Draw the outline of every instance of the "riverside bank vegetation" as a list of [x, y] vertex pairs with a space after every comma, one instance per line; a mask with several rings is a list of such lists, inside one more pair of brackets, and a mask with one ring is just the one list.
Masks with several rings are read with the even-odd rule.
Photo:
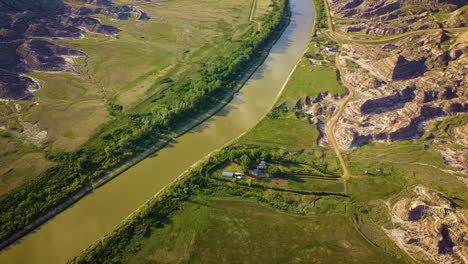
[[264, 16], [259, 28], [250, 28], [243, 35], [226, 46], [223, 53], [215, 56], [203, 63], [195, 66], [193, 70], [161, 92], [150, 98], [131, 112], [123, 113], [118, 105], [111, 106], [116, 119], [104, 127], [90, 140], [74, 153], [50, 153], [46, 158], [57, 163], [35, 179], [19, 187], [0, 198], [0, 241], [5, 240], [74, 195], [89, 187], [109, 172], [134, 158], [151, 146], [167, 142], [181, 126], [200, 116], [214, 106], [220, 104], [220, 100], [235, 89], [240, 78], [266, 52], [271, 42], [275, 40], [288, 22], [289, 7], [287, 0], [278, 0], [273, 2], [271, 11]]

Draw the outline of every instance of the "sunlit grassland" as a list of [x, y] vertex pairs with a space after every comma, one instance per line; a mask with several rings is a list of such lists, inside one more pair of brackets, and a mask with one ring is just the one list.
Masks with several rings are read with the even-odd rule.
[[342, 182], [333, 180], [329, 180], [315, 179], [306, 177], [296, 176], [290, 176], [287, 181], [288, 188], [295, 190], [307, 191], [316, 190], [327, 192], [339, 192], [344, 193], [344, 186]]
[[[299, 149], [304, 148], [308, 149], [317, 147], [317, 141], [318, 133], [317, 128], [313, 125], [309, 124], [307, 120], [303, 119], [297, 119], [293, 117], [286, 117], [277, 119], [265, 118], [252, 130], [240, 139], [240, 144], [258, 144], [270, 146], [276, 146], [294, 149]], [[290, 131], [294, 131], [294, 134], [291, 134]]]
[[271, 4], [272, 0], [256, 0], [256, 6], [254, 18], [258, 19], [259, 18], [260, 18], [268, 12], [271, 8]]
[[[13, 155], [6, 158], [0, 159], [0, 164], [3, 164], [0, 168], [0, 173], [2, 176], [0, 179], [0, 195], [5, 193], [20, 185], [37, 176], [43, 171], [53, 165], [53, 163], [46, 160], [41, 152], [30, 152], [32, 151], [22, 152], [20, 148], [18, 151], [22, 155]], [[0, 138], [0, 144], [4, 147], [4, 141]], [[10, 146], [6, 143], [7, 148]]]
[[[446, 171], [449, 169], [454, 169], [445, 164], [444, 160], [439, 152], [433, 148], [430, 142], [423, 142], [417, 141], [396, 142], [390, 145], [382, 144], [371, 144], [349, 152], [345, 157], [351, 173], [357, 177], [350, 179], [350, 189], [355, 195], [357, 199], [387, 199], [399, 193], [402, 189], [409, 188], [418, 184], [422, 184], [430, 188], [456, 199], [458, 203], [464, 207], [468, 206], [468, 195], [466, 191], [466, 187], [452, 174]], [[424, 150], [424, 143], [431, 146], [428, 150]]]
[[[230, 198], [197, 196], [187, 203], [184, 208], [167, 219], [170, 224], [155, 230], [152, 236], [144, 240], [141, 251], [129, 259], [128, 263], [204, 263], [338, 263], [342, 262], [371, 263], [406, 263], [388, 255], [378, 248], [370, 244], [354, 229], [352, 224], [345, 216], [332, 213], [328, 215], [323, 214], [319, 217], [291, 215], [264, 207], [256, 203], [236, 198]], [[326, 203], [322, 203], [322, 208], [327, 208]]]
[[344, 94], [345, 91], [337, 79], [336, 71], [333, 64], [324, 61], [324, 65], [312, 65], [307, 57], [303, 56], [300, 61], [296, 69], [292, 75], [286, 87], [277, 102], [277, 105], [284, 103], [289, 107], [293, 107], [299, 99], [304, 100], [306, 96], [313, 98], [317, 96], [318, 94], [327, 92], [333, 95], [339, 95]]

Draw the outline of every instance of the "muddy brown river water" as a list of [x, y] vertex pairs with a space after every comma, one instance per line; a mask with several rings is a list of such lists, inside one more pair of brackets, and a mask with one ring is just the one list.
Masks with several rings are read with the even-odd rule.
[[269, 110], [294, 66], [301, 56], [308, 44], [313, 22], [314, 12], [311, 0], [290, 0], [292, 13], [291, 22], [274, 46], [265, 60], [231, 102], [215, 115], [177, 139], [172, 145], [161, 150], [152, 156], [140, 162], [81, 200], [11, 246], [0, 252], [0, 263], [5, 264], [16, 263], [23, 264], [46, 264], [63, 263], [79, 253], [90, 244], [101, 237], [165, 186], [170, 183], [184, 171], [203, 157], [239, 136], [257, 123]]

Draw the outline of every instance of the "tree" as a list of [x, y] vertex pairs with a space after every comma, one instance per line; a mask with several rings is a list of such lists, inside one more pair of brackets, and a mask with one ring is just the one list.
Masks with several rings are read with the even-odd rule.
[[268, 166], [265, 170], [266, 173], [269, 177], [276, 176], [280, 175], [282, 173], [280, 169], [278, 167], [274, 166]]
[[250, 169], [252, 161], [251, 161], [250, 157], [244, 154], [245, 155], [242, 155], [240, 159], [240, 163], [242, 167], [243, 172], [245, 173]]

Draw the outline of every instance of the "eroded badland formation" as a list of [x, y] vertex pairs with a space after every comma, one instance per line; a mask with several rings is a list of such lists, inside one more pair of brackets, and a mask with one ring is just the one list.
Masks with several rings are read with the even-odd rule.
[[[466, 1], [384, 0], [327, 0], [335, 28], [322, 31], [331, 39], [340, 43], [339, 51], [328, 48], [324, 50], [315, 45], [315, 49], [324, 55], [332, 56], [338, 53], [336, 67], [339, 71], [341, 82], [353, 92], [350, 101], [346, 103], [334, 129], [334, 134], [338, 147], [343, 151], [351, 150], [375, 142], [391, 145], [396, 142], [418, 139], [425, 142], [424, 149], [433, 148], [439, 152], [447, 165], [454, 169], [444, 170], [457, 178], [460, 185], [468, 186], [468, 126], [465, 121], [468, 110], [468, 23], [468, 7]], [[384, 230], [402, 249], [418, 259], [430, 260], [436, 263], [468, 263], [467, 225], [468, 212], [448, 197], [419, 184], [414, 190], [415, 195], [400, 195], [393, 203], [388, 203], [394, 228]], [[330, 145], [330, 136], [325, 129], [345, 96], [336, 96], [326, 93], [313, 98], [308, 96], [299, 100], [292, 108], [310, 114], [310, 122], [316, 124], [320, 134], [319, 145]], [[445, 127], [434, 127], [435, 122], [457, 117], [460, 121], [451, 132]], [[312, 65], [321, 64], [320, 60], [309, 58]], [[447, 133], [451, 135], [442, 138], [433, 133]]]
[[[457, 29], [468, 26], [468, 11], [465, 1], [397, 1], [329, 0], [329, 5], [333, 16], [344, 20], [335, 24], [337, 32], [345, 32], [351, 41], [342, 44], [338, 63], [342, 67], [341, 74], [342, 81], [353, 88], [355, 94], [344, 110], [341, 118], [336, 125], [335, 134], [339, 147], [344, 150], [358, 147], [372, 142], [391, 143], [399, 141], [423, 138], [442, 154], [446, 164], [456, 168], [452, 173], [460, 180], [460, 184], [468, 186], [467, 124], [460, 126], [454, 130], [453, 137], [447, 140], [434, 137], [428, 127], [431, 121], [442, 120], [468, 112], [468, 32]], [[421, 256], [437, 263], [468, 263], [467, 225], [468, 212], [441, 194], [422, 186], [414, 187], [415, 197], [401, 199], [391, 206], [393, 229], [386, 230], [387, 234], [404, 250], [414, 256]], [[381, 37], [402, 34], [397, 38], [387, 42], [384, 37], [381, 42], [369, 44], [362, 41], [352, 41], [352, 38], [363, 34]]]
[[82, 39], [86, 33], [104, 34], [116, 37], [120, 30], [113, 26], [105, 25], [91, 15], [102, 15], [111, 19], [120, 20], [128, 20], [133, 13], [138, 20], [146, 20], [150, 17], [143, 11], [130, 5], [118, 6], [113, 6], [113, 2], [109, 0], [81, 0], [71, 5], [61, 0], [44, 0], [32, 1], [0, 0], [0, 100], [18, 100], [31, 98], [33, 92], [40, 88], [38, 83], [31, 78], [21, 74], [35, 71], [52, 72], [74, 72], [72, 65], [72, 58], [86, 56], [86, 54], [80, 51], [63, 47], [53, 43], [53, 39]]

